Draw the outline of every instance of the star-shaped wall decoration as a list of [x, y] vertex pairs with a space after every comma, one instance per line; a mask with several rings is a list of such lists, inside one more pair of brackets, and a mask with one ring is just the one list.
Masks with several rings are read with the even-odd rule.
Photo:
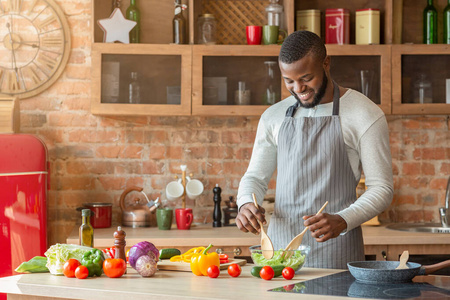
[[120, 9], [116, 7], [110, 17], [110, 18], [98, 20], [99, 27], [104, 31], [104, 37], [103, 42], [107, 43], [109, 42], [113, 42], [117, 41], [128, 44], [129, 42], [129, 32], [135, 27], [137, 22], [125, 19]]

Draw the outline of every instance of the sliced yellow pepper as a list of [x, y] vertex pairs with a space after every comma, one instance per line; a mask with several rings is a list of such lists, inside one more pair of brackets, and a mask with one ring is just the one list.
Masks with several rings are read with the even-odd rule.
[[207, 276], [207, 271], [210, 266], [215, 265], [220, 268], [220, 262], [219, 255], [215, 252], [209, 253], [208, 255], [207, 251], [212, 247], [212, 243], [201, 253], [194, 253], [191, 258], [190, 266], [193, 273], [198, 276]]
[[185, 262], [190, 263], [192, 255], [196, 253], [200, 253], [205, 250], [205, 247], [196, 247], [190, 249], [184, 253], [183, 254], [174, 256], [170, 258], [170, 261], [173, 262]]

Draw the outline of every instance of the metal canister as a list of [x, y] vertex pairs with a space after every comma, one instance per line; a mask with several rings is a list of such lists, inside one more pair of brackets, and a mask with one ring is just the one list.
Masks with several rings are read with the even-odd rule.
[[355, 19], [356, 27], [355, 33], [356, 31], [355, 44], [380, 44], [380, 13], [379, 9], [369, 8], [366, 9], [362, 9], [356, 10], [356, 21]]
[[204, 14], [199, 17], [198, 22], [198, 44], [216, 44], [216, 20], [213, 14]]
[[321, 36], [320, 17], [320, 10], [316, 9], [310, 9], [306, 10], [298, 10], [296, 13], [296, 30], [304, 30], [312, 32], [316, 34], [320, 37]]
[[336, 9], [326, 9], [326, 29], [326, 37], [325, 39], [327, 44], [349, 44], [350, 30], [350, 10], [342, 8], [338, 8]]

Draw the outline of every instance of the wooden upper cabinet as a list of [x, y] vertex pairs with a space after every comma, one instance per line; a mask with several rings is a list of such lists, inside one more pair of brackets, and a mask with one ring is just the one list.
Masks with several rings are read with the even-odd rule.
[[[281, 77], [277, 62], [280, 45], [264, 45], [250, 46], [246, 44], [246, 25], [265, 25], [265, 9], [270, 0], [181, 0], [189, 8], [182, 12], [188, 23], [188, 45], [172, 45], [172, 21], [174, 14], [174, 1], [138, 0], [138, 6], [141, 12], [141, 44], [103, 43], [103, 32], [97, 24], [99, 19], [109, 18], [112, 10], [111, 0], [94, 0], [93, 4], [92, 25], [92, 112], [96, 114], [137, 115], [260, 115], [271, 103], [264, 94], [267, 83], [268, 66], [274, 67], [272, 71], [276, 82], [272, 87], [277, 102], [289, 96]], [[332, 76], [340, 85], [363, 92], [387, 114], [436, 114], [449, 113], [450, 107], [445, 100], [446, 95], [445, 79], [449, 78], [449, 45], [423, 45], [421, 40], [422, 34], [422, 13], [427, 1], [421, 0], [279, 0], [284, 8], [283, 26], [289, 34], [295, 31], [297, 23], [296, 17], [299, 10], [318, 9], [321, 13], [321, 37], [325, 40], [325, 12], [327, 8], [346, 8], [350, 10], [350, 45], [327, 44], [328, 53], [332, 59], [331, 68]], [[355, 17], [357, 9], [375, 8], [380, 10], [380, 45], [355, 45]], [[199, 42], [199, 16], [206, 13], [213, 14], [216, 20], [217, 44], [205, 45]], [[417, 76], [425, 77], [432, 82], [433, 95], [431, 103], [415, 103], [414, 84]], [[130, 97], [130, 85], [136, 75], [141, 88], [139, 104]], [[240, 102], [236, 100], [237, 91], [245, 85], [244, 91], [249, 90], [251, 97]], [[434, 0], [437, 9], [440, 13], [446, 5], [446, 0]], [[130, 1], [122, 1], [122, 11], [124, 15]], [[438, 34], [442, 36], [442, 21], [440, 17]]]
[[392, 102], [394, 114], [449, 114], [450, 112], [450, 73], [450, 45], [393, 45], [392, 52]]

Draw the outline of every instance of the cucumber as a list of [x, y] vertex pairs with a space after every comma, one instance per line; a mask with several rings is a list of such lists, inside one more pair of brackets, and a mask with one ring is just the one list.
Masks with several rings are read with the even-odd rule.
[[181, 251], [179, 249], [173, 248], [164, 248], [166, 249], [162, 249], [159, 251], [160, 255], [159, 258], [162, 259], [169, 259], [174, 256], [179, 255], [181, 255]]
[[[282, 265], [277, 265], [275, 266], [271, 266], [274, 271], [274, 277], [278, 277], [282, 275], [282, 270], [286, 267]], [[260, 272], [263, 267], [264, 266], [254, 266], [251, 270], [251, 275], [255, 277], [260, 278]]]

